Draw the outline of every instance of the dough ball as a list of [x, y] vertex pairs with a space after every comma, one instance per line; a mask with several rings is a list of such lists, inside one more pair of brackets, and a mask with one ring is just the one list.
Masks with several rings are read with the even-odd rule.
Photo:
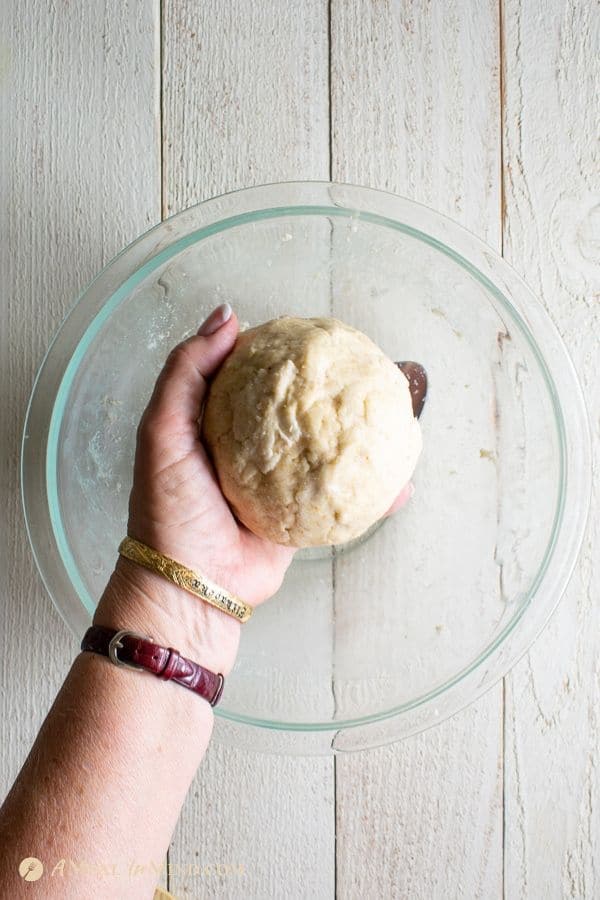
[[203, 434], [212, 456], [223, 491], [239, 520], [257, 535], [278, 543], [301, 547], [343, 543], [359, 536], [386, 512], [399, 492], [412, 476], [422, 445], [420, 427], [414, 416], [407, 377], [366, 335], [332, 318], [303, 318], [282, 317], [241, 333], [235, 347], [211, 384], [204, 415]]

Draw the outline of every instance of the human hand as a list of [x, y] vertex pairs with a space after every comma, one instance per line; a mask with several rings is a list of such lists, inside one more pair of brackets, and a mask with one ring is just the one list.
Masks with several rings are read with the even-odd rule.
[[[228, 304], [217, 308], [200, 328], [198, 334], [179, 344], [168, 357], [139, 426], [129, 513], [128, 534], [162, 553], [203, 574], [254, 607], [277, 592], [294, 552], [291, 548], [273, 544], [254, 535], [236, 520], [220, 489], [217, 477], [200, 438], [199, 419], [210, 376], [215, 373], [235, 344], [239, 328], [237, 319]], [[121, 557], [94, 621], [124, 628], [123, 617], [136, 620], [136, 629], [146, 633], [152, 628], [180, 650], [184, 644], [193, 656], [204, 650], [203, 664], [210, 668], [206, 658], [207, 652], [221, 672], [233, 662], [239, 638], [239, 623], [226, 614]], [[139, 594], [134, 603], [125, 599], [134, 589]]]
[[130, 501], [129, 531], [130, 535], [193, 569], [197, 569], [254, 607], [277, 592], [294, 551], [259, 538], [236, 520], [221, 491], [215, 472], [200, 438], [198, 422], [208, 386], [207, 381], [233, 349], [239, 330], [237, 318], [226, 303], [214, 311], [195, 336], [178, 345], [171, 353], [160, 375], [139, 427], [133, 486]]
[[[235, 344], [239, 328], [237, 318], [227, 303], [214, 311], [195, 335], [173, 349], [158, 379], [138, 429], [133, 486], [130, 498], [128, 534], [158, 551], [203, 574], [254, 607], [276, 593], [295, 551], [257, 537], [236, 520], [222, 493], [212, 465], [200, 438], [199, 419], [210, 376], [216, 372]], [[153, 628], [156, 641], [162, 636], [186, 655], [196, 656], [203, 651], [203, 664], [210, 668], [207, 657], [224, 675], [233, 662], [239, 639], [239, 622], [156, 575], [121, 557], [95, 618], [95, 622], [121, 628], [128, 627], [146, 633]], [[404, 505], [413, 493], [409, 484], [400, 493], [387, 515]]]

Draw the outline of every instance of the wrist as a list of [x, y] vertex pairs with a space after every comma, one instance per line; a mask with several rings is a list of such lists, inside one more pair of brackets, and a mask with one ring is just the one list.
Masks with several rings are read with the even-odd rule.
[[120, 556], [117, 564], [94, 615], [93, 624], [120, 629], [130, 629], [149, 636], [158, 643], [175, 648], [183, 655], [199, 663], [207, 669], [227, 675], [233, 666], [238, 649], [241, 625], [234, 618], [202, 601], [162, 577]]

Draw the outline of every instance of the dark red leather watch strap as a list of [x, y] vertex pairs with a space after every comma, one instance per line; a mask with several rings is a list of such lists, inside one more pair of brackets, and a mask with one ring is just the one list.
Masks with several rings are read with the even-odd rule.
[[214, 706], [220, 701], [225, 679], [222, 674], [216, 674], [204, 668], [200, 665], [182, 656], [173, 648], [166, 648], [155, 643], [150, 639], [129, 630], [119, 631], [102, 626], [92, 626], [86, 631], [81, 644], [81, 650], [94, 652], [106, 656], [116, 665], [131, 668], [143, 669], [165, 680], [172, 680], [198, 694]]

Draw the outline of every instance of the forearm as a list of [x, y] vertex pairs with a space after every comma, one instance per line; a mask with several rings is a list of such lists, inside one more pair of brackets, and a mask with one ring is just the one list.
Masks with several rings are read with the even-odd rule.
[[[181, 685], [143, 672], [117, 667], [104, 657], [86, 651], [78, 656], [0, 813], [0, 897], [38, 896], [43, 898], [150, 897], [185, 795], [210, 738], [214, 717], [208, 702]], [[234, 347], [239, 325], [227, 303], [214, 310], [196, 334], [173, 349], [156, 383], [138, 429], [128, 535], [209, 578], [253, 607], [277, 591], [294, 551], [270, 544], [240, 527], [224, 499], [217, 478], [199, 438], [198, 421], [208, 382]], [[94, 615], [94, 624], [150, 637], [157, 644], [170, 647], [209, 670], [227, 676], [234, 663], [240, 636], [240, 622], [158, 576], [121, 557]], [[20, 861], [28, 857], [40, 858], [46, 867], [40, 883], [26, 884], [17, 873]], [[62, 860], [73, 860], [79, 871], [67, 865], [53, 877], [52, 870]], [[105, 886], [98, 885], [104, 871]]]
[[[34, 886], [24, 884], [17, 870], [23, 857], [38, 857], [46, 865], [38, 895], [46, 897], [96, 897], [103, 893], [97, 879], [104, 878], [107, 891], [130, 897], [151, 897], [184, 798], [207, 746], [213, 726], [213, 711], [206, 701], [176, 683], [165, 682], [146, 673], [115, 667], [105, 658], [92, 653], [81, 653], [76, 659], [21, 772], [0, 813], [0, 881], [7, 896], [22, 897]], [[187, 594], [141, 575], [137, 587], [124, 566], [125, 575], [114, 580], [99, 608], [95, 621], [117, 628], [137, 628], [209, 667], [229, 671], [237, 648], [236, 624], [223, 621], [222, 614], [207, 610]], [[184, 610], [189, 614], [188, 627], [177, 625]], [[63, 859], [66, 864], [52, 876], [52, 868]], [[195, 628], [197, 616], [204, 625]]]

